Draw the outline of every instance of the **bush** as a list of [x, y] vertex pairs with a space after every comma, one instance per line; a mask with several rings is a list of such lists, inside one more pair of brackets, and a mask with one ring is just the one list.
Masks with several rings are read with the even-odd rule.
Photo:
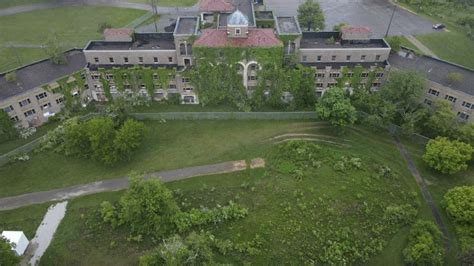
[[391, 205], [385, 208], [384, 213], [384, 221], [385, 221], [391, 225], [393, 225], [404, 226], [412, 223], [416, 217], [418, 213], [416, 209], [412, 206], [408, 204], [403, 204], [405, 205]]
[[455, 72], [451, 72], [447, 75], [447, 79], [448, 79], [450, 83], [459, 83], [463, 81], [463, 75], [460, 73]]
[[181, 104], [181, 97], [179, 93], [169, 93], [167, 97], [167, 101], [168, 103], [173, 105], [177, 105]]
[[448, 174], [453, 174], [463, 170], [467, 170], [467, 163], [471, 158], [472, 154], [474, 151], [473, 147], [469, 144], [458, 141], [451, 141], [444, 137], [437, 137], [437, 138], [428, 142], [425, 152], [423, 156], [423, 160], [431, 167], [443, 173]]
[[411, 228], [408, 239], [408, 245], [403, 252], [406, 263], [412, 265], [442, 265], [444, 255], [442, 235], [441, 233], [434, 223], [430, 221], [419, 220]]
[[12, 251], [11, 246], [11, 245], [7, 239], [0, 235], [0, 261], [1, 265], [7, 265], [5, 266], [12, 265], [17, 265], [20, 261], [20, 257], [16, 256], [14, 252]]
[[452, 217], [457, 223], [461, 223], [474, 224], [474, 186], [460, 186], [450, 189], [444, 196], [444, 200], [446, 204], [446, 210], [450, 217]]
[[16, 73], [17, 72], [14, 71], [10, 72], [6, 74], [5, 73], [5, 77], [4, 75], [6, 81], [8, 82], [12, 82], [16, 81]]

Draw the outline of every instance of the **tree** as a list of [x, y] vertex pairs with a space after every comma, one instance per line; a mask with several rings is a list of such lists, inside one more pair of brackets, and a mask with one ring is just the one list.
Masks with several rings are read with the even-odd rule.
[[112, 164], [116, 162], [116, 157], [114, 153], [114, 147], [115, 129], [113, 120], [109, 116], [104, 118], [95, 118], [88, 121], [85, 125], [89, 142], [90, 148], [90, 157], [96, 160], [105, 164]]
[[333, 31], [335, 31], [340, 32], [343, 27], [348, 25], [347, 23], [343, 22], [338, 24], [333, 26]]
[[307, 0], [302, 4], [298, 8], [298, 19], [299, 23], [309, 31], [312, 29], [317, 31], [324, 30], [324, 15], [318, 3], [313, 0]]
[[470, 145], [457, 140], [451, 141], [445, 137], [437, 137], [437, 138], [428, 142], [425, 152], [423, 156], [423, 160], [431, 167], [443, 173], [448, 174], [453, 174], [463, 170], [467, 170], [467, 163], [471, 158], [472, 154], [474, 151], [473, 147]]
[[180, 211], [174, 199], [171, 191], [163, 185], [162, 181], [155, 179], [145, 180], [135, 175], [130, 178], [130, 186], [120, 200], [118, 208], [118, 214], [119, 224], [125, 225], [129, 228], [132, 235], [137, 236], [144, 236], [148, 235], [160, 238], [175, 231], [174, 217]]
[[460, 140], [464, 142], [469, 143], [472, 145], [474, 145], [474, 123], [465, 123], [467, 124], [462, 124], [458, 129], [458, 133], [460, 137]]
[[0, 236], [0, 265], [11, 266], [19, 264], [20, 260], [21, 259], [17, 256], [16, 256], [9, 241], [2, 236]]
[[4, 110], [0, 109], [0, 143], [16, 138], [18, 135], [18, 133], [15, 127], [13, 122], [8, 115]]
[[52, 63], [55, 64], [59, 65], [63, 64], [67, 64], [67, 61], [64, 55], [63, 48], [61, 46], [56, 33], [54, 33], [48, 38], [46, 46], [46, 52]]
[[100, 24], [99, 22], [98, 29], [98, 33], [103, 34], [105, 30], [105, 29], [112, 28], [112, 25], [110, 23], [106, 22], [101, 22]]
[[341, 88], [334, 87], [327, 90], [320, 99], [316, 105], [316, 112], [319, 118], [330, 122], [334, 126], [340, 129], [348, 125], [352, 125], [356, 120], [356, 112], [355, 108], [351, 105], [350, 100], [345, 96], [345, 91]]
[[463, 223], [474, 224], [474, 186], [461, 186], [450, 189], [444, 196], [444, 200], [446, 205], [446, 210], [449, 215], [458, 223]]
[[461, 83], [463, 80], [463, 75], [461, 73], [455, 72], [451, 72], [447, 74], [447, 78], [450, 83]]
[[444, 136], [448, 137], [453, 135], [457, 128], [457, 124], [456, 115], [452, 110], [451, 105], [449, 102], [442, 100], [438, 100], [433, 102], [434, 103], [431, 109], [431, 114], [427, 121], [425, 125], [429, 130], [427, 131], [433, 136]]
[[411, 228], [408, 238], [408, 245], [403, 252], [405, 258], [405, 262], [410, 265], [442, 265], [444, 256], [442, 234], [433, 222], [427, 221], [419, 220]]
[[131, 119], [127, 120], [117, 132], [115, 138], [113, 142], [114, 152], [115, 157], [114, 160], [117, 161], [129, 160], [133, 151], [134, 150], [139, 147], [142, 141], [142, 137], [144, 134], [146, 129], [144, 124]]
[[398, 53], [401, 49], [401, 37], [397, 36], [393, 36], [389, 38], [387, 38], [387, 42], [388, 42], [391, 48], [391, 52], [394, 53]]

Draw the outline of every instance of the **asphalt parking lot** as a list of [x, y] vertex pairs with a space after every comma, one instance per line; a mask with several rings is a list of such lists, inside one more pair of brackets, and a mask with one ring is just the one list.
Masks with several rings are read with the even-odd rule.
[[[388, 0], [317, 0], [324, 12], [326, 21], [326, 30], [331, 30], [333, 26], [343, 22], [353, 25], [364, 26], [368, 26], [372, 28], [373, 32], [373, 37], [382, 37], [385, 35], [394, 7]], [[390, 30], [389, 35], [409, 35], [435, 32], [432, 28], [432, 22], [405, 10], [397, 7]], [[263, 0], [268, 9], [273, 10], [276, 15], [296, 15], [298, 6], [305, 0]]]

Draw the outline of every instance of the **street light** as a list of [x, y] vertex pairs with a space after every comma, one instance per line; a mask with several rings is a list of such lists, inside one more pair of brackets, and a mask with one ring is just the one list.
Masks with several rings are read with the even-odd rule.
[[389, 32], [392, 22], [397, 6], [396, 4], [393, 4], [394, 6], [393, 10], [389, 23], [385, 36], [386, 37], [388, 36]]

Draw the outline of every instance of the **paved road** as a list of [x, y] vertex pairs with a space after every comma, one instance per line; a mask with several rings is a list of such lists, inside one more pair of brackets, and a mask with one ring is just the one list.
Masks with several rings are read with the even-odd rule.
[[[331, 30], [333, 26], [343, 22], [354, 25], [367, 26], [371, 27], [374, 33], [373, 37], [382, 37], [385, 35], [394, 6], [387, 0], [317, 0], [320, 4], [325, 14], [326, 22], [326, 29]], [[431, 22], [419, 16], [401, 8], [397, 8], [389, 34], [392, 35], [404, 35], [428, 33], [434, 32]], [[296, 15], [298, 6], [305, 0], [264, 0], [268, 9], [272, 10], [278, 15]]]
[[430, 56], [434, 58], [438, 58], [431, 50], [419, 41], [412, 35], [407, 35], [406, 38], [414, 45], [424, 54]]
[[442, 233], [444, 237], [444, 242], [446, 252], [450, 249], [449, 237], [449, 233], [443, 221], [442, 221], [440, 212], [436, 206], [434, 202], [430, 193], [429, 192], [423, 179], [419, 173], [411, 157], [398, 137], [394, 135], [394, 138], [396, 145], [404, 159], [406, 160], [408, 168], [415, 179], [417, 184], [421, 191], [426, 202], [431, 210], [433, 216], [438, 227]]
[[[41, 192], [37, 192], [4, 198], [0, 198], [0, 210], [5, 210], [52, 201], [57, 201], [64, 200], [86, 195], [109, 191], [115, 191], [122, 190], [128, 187], [128, 178], [124, 177], [115, 179], [95, 182], [87, 184]], [[192, 167], [175, 170], [152, 173], [144, 176], [146, 179], [153, 178], [158, 178], [164, 182], [169, 182], [178, 180], [187, 179], [192, 177], [240, 171], [247, 169], [247, 165], [244, 159], [240, 161], [233, 161], [210, 165]], [[262, 158], [253, 159], [250, 168], [259, 168], [265, 165]]]
[[[63, 0], [53, 3], [42, 3], [27, 5], [17, 6], [4, 9], [0, 9], [0, 16], [6, 16], [11, 15], [38, 10], [46, 9], [69, 6], [90, 5], [96, 5], [118, 7], [125, 8], [138, 9], [143, 10], [152, 11], [151, 7], [147, 4], [133, 3], [126, 2], [125, 0]], [[198, 6], [196, 5], [191, 7], [157, 7], [158, 13], [162, 14], [187, 15], [198, 14]]]

